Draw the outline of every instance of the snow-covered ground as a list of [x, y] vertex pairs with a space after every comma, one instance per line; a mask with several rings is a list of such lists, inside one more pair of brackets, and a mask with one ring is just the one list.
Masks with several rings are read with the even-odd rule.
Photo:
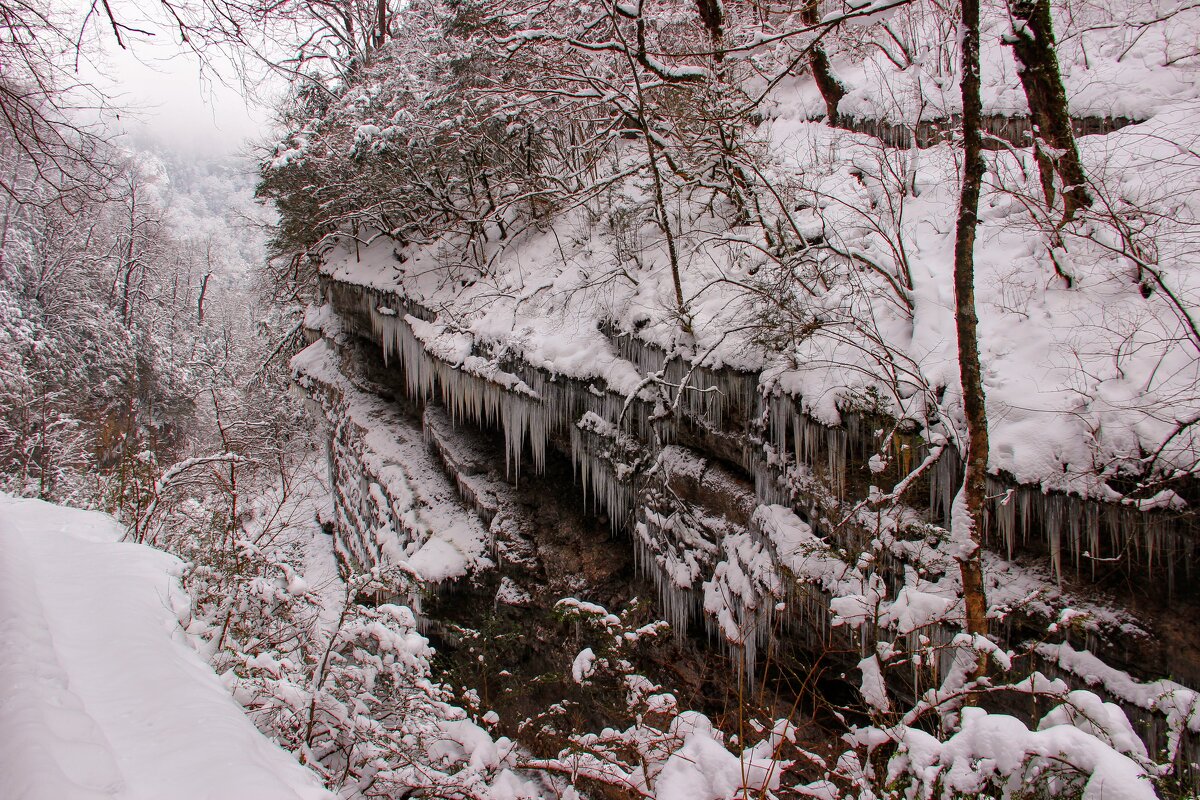
[[181, 625], [190, 612], [187, 597], [178, 585], [181, 561], [149, 547], [121, 542], [122, 527], [105, 515], [0, 495], [0, 720], [0, 775], [4, 797], [55, 800], [82, 798], [256, 800], [331, 797], [316, 778], [258, 732], [212, 670], [196, 652]]

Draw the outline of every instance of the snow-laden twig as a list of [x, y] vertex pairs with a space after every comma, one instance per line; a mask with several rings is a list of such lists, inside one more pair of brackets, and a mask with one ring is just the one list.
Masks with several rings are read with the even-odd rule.
[[[146, 508], [134, 522], [134, 526], [127, 535], [132, 534], [132, 541], [140, 542], [144, 540], [152, 519], [158, 510], [162, 496], [183, 480], [184, 476], [196, 468], [218, 464], [229, 464], [238, 466], [252, 464], [254, 460], [233, 452], [226, 452], [213, 455], [189, 458], [172, 465], [165, 470], [152, 487], [152, 499]], [[153, 545], [155, 536], [145, 543]]]

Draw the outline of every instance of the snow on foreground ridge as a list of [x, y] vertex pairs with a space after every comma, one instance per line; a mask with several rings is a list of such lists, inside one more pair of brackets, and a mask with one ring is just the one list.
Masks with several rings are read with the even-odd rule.
[[6, 746], [0, 749], [0, 768], [6, 797], [57, 800], [84, 798], [263, 800], [331, 798], [316, 778], [258, 732], [212, 671], [192, 648], [179, 625], [179, 615], [188, 613], [187, 598], [178, 584], [179, 560], [146, 546], [120, 542], [122, 529], [108, 516], [0, 495], [0, 726]]

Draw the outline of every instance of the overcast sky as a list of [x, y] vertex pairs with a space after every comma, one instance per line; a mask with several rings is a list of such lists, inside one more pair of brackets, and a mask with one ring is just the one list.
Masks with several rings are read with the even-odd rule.
[[[179, 47], [172, 43], [154, 44], [144, 41], [136, 42], [127, 50], [122, 50], [109, 38], [95, 66], [82, 69], [99, 73], [91, 78], [116, 106], [127, 111], [121, 114], [120, 127], [136, 141], [148, 139], [177, 152], [202, 156], [220, 156], [244, 151], [246, 140], [261, 140], [266, 134], [270, 113], [263, 103], [244, 99], [231, 67], [218, 61], [203, 76], [198, 61], [194, 56], [178, 55]], [[223, 73], [225, 84], [213, 77], [213, 67]]]

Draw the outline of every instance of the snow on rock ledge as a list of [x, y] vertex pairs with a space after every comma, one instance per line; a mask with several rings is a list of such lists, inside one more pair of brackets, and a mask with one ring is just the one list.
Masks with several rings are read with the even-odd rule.
[[337, 356], [326, 340], [317, 341], [292, 359], [292, 367], [301, 385], [319, 399], [331, 426], [330, 459], [336, 521], [342, 554], [363, 567], [403, 563], [430, 584], [460, 578], [479, 567], [490, 564], [491, 534], [476, 515], [462, 506], [455, 487], [446, 477], [427, 448], [422, 430], [394, 412], [386, 402], [358, 390], [340, 370]]

